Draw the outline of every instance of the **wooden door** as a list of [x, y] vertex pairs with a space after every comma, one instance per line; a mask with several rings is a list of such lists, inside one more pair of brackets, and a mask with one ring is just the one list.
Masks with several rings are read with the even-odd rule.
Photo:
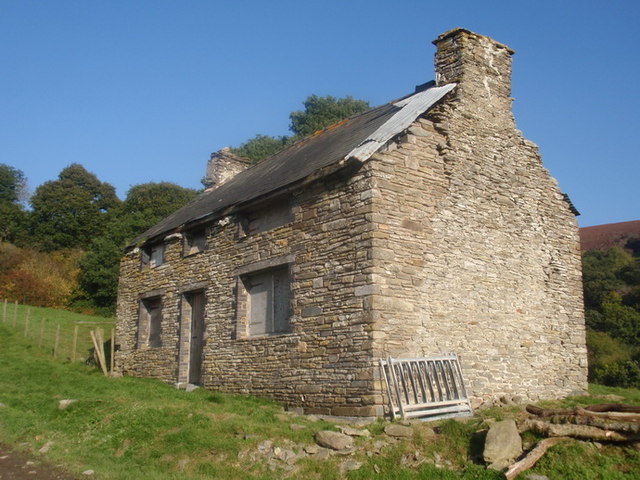
[[203, 291], [186, 294], [186, 299], [189, 303], [191, 314], [191, 327], [189, 375], [189, 383], [197, 385], [201, 385], [202, 367], [202, 358], [204, 335], [204, 308], [205, 300]]

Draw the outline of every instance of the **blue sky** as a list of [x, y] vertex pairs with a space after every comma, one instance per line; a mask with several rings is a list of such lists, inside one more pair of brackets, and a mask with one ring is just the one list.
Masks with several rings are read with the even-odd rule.
[[309, 94], [341, 96], [351, 95], [377, 105], [411, 92], [415, 86], [433, 78], [434, 37], [458, 25], [491, 37], [515, 49], [513, 81], [514, 108], [519, 129], [540, 147], [544, 163], [581, 212], [580, 226], [640, 219], [638, 188], [640, 169], [636, 141], [640, 134], [640, 27], [640, 1], [445, 1], [325, 1], [81, 0], [0, 0], [0, 161], [25, 171], [31, 190], [56, 176], [66, 166], [76, 161], [116, 188], [122, 199], [131, 185], [153, 181], [168, 181], [198, 189], [210, 153], [228, 145], [235, 146], [257, 134], [287, 135], [290, 111], [302, 109], [302, 102]]

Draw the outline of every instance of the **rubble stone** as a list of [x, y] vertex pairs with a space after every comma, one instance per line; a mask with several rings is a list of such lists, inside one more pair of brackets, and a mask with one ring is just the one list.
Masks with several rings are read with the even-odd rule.
[[385, 427], [384, 432], [388, 435], [392, 437], [401, 438], [408, 438], [412, 437], [414, 432], [412, 428], [405, 426], [397, 424], [390, 424]]
[[353, 438], [342, 433], [332, 431], [328, 431], [319, 431], [315, 436], [316, 443], [323, 447], [338, 451], [352, 448], [353, 444]]
[[489, 464], [489, 468], [500, 470], [506, 467], [517, 457], [522, 453], [522, 441], [518, 429], [514, 420], [502, 420], [491, 425], [487, 434], [483, 454], [484, 461]]

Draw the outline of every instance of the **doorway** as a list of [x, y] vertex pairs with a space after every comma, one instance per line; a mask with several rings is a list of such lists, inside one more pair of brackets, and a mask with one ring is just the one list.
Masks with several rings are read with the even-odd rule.
[[202, 361], [204, 337], [204, 312], [205, 298], [203, 290], [195, 292], [190, 292], [185, 294], [185, 299], [188, 305], [188, 309], [190, 314], [190, 338], [188, 383], [196, 385], [201, 385], [202, 369]]

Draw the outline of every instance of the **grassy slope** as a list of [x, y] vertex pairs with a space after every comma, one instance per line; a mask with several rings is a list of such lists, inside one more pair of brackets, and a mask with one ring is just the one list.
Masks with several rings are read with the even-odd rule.
[[63, 359], [72, 357], [74, 328], [78, 326], [78, 334], [76, 346], [76, 360], [83, 361], [88, 357], [89, 351], [93, 346], [89, 331], [98, 328], [103, 329], [107, 341], [111, 330], [115, 325], [115, 319], [81, 314], [57, 309], [17, 305], [10, 303], [5, 308], [3, 300], [0, 304], [0, 324], [4, 324], [18, 330], [23, 337], [26, 335], [34, 345], [41, 345], [44, 350], [53, 352], [58, 326], [60, 327], [59, 333], [58, 356]]
[[[272, 402], [250, 397], [230, 396], [204, 390], [188, 393], [174, 389], [157, 381], [130, 378], [112, 379], [85, 365], [58, 362], [38, 349], [19, 332], [0, 323], [0, 401], [7, 406], [0, 409], [0, 440], [34, 452], [49, 441], [54, 442], [45, 458], [56, 463], [62, 462], [72, 471], [95, 470], [97, 479], [170, 479], [239, 478], [256, 479], [283, 478], [283, 471], [271, 471], [263, 460], [255, 462], [239, 453], [254, 450], [262, 440], [273, 439], [275, 444], [312, 444], [315, 431], [334, 427], [326, 422], [312, 422], [304, 417], [283, 417], [280, 407]], [[447, 421], [440, 423], [436, 442], [427, 436], [424, 426], [416, 426], [414, 438], [385, 448], [381, 454], [366, 455], [377, 438], [357, 441], [364, 447], [355, 457], [364, 464], [361, 469], [347, 474], [350, 479], [477, 478], [493, 479], [501, 477], [468, 459], [480, 454], [483, 436], [475, 432], [487, 427], [483, 418], [517, 415], [518, 410], [495, 409], [467, 422]], [[640, 472], [640, 452], [629, 448], [604, 447], [600, 450], [588, 443], [574, 442], [552, 449], [534, 471], [555, 478], [606, 479], [639, 478], [630, 472]], [[308, 459], [300, 461], [295, 478], [338, 479], [341, 456], [324, 461]], [[631, 402], [640, 403], [640, 391], [597, 388], [597, 393], [623, 393]], [[437, 461], [464, 473], [437, 468], [428, 462], [418, 465], [411, 459], [416, 456]], [[65, 410], [58, 410], [58, 400], [72, 397], [78, 401]], [[375, 436], [382, 439], [383, 421], [369, 427]], [[292, 431], [290, 423], [305, 425], [304, 430]], [[584, 398], [581, 403], [603, 402], [602, 399]]]

